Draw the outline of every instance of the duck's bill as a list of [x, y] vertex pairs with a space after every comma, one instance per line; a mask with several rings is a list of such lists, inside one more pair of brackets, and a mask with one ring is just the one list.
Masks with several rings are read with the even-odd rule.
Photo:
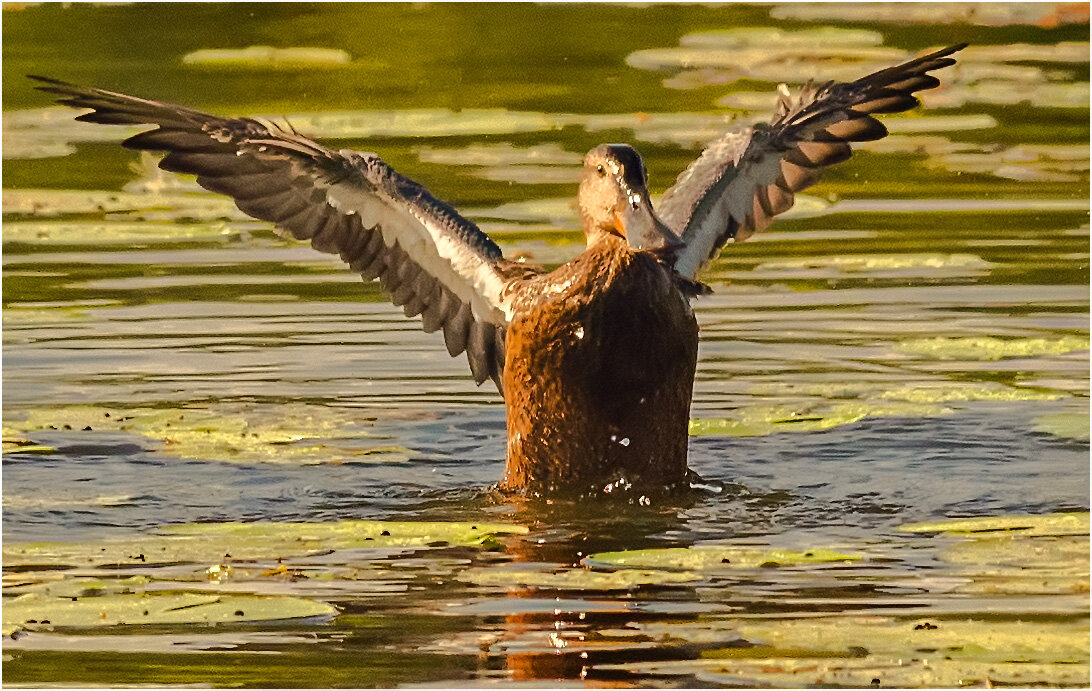
[[646, 197], [638, 205], [636, 209], [628, 205], [625, 210], [618, 214], [618, 222], [621, 227], [630, 246], [635, 249], [642, 250], [667, 250], [681, 248], [683, 244], [679, 237], [660, 220]]

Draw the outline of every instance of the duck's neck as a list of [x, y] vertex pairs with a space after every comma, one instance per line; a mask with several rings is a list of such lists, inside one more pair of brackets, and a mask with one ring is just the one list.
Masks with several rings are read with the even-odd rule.
[[589, 229], [585, 227], [586, 251], [591, 252], [598, 252], [605, 251], [610, 252], [631, 251], [626, 239], [611, 231], [595, 228]]

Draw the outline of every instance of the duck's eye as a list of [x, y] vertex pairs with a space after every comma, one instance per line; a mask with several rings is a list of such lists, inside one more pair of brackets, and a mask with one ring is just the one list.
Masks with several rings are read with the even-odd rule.
[[599, 176], [606, 176], [606, 171], [603, 165], [601, 164], [600, 164], [596, 166], [596, 170]]

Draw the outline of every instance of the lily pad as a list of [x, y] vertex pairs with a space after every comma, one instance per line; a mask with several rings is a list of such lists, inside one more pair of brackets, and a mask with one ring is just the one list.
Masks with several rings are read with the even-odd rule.
[[1065, 41], [1055, 44], [1039, 44], [1017, 43], [994, 45], [972, 44], [960, 52], [960, 59], [969, 59], [979, 62], [1043, 62], [1080, 64], [1088, 62], [1089, 57], [1088, 52], [1089, 46], [1087, 42]]
[[918, 404], [959, 402], [966, 401], [1021, 401], [1054, 400], [1064, 397], [1060, 394], [1039, 391], [1023, 388], [1006, 387], [999, 384], [965, 385], [944, 383], [935, 385], [921, 386], [923, 385], [909, 386], [883, 392], [881, 398], [891, 400], [900, 400]]
[[798, 566], [838, 562], [859, 561], [861, 556], [824, 549], [797, 551], [782, 549], [763, 549], [705, 545], [683, 548], [668, 548], [596, 553], [585, 557], [581, 563], [593, 568], [612, 569], [668, 569], [693, 571], [733, 569], [772, 568], [783, 566]]
[[33, 436], [33, 432], [44, 430], [100, 431], [104, 430], [130, 432], [158, 442], [159, 452], [170, 456], [230, 462], [261, 462], [311, 464], [352, 461], [373, 462], [404, 461], [414, 453], [407, 448], [385, 444], [360, 444], [361, 439], [377, 438], [368, 428], [372, 421], [359, 419], [355, 414], [326, 407], [299, 404], [272, 408], [252, 405], [215, 405], [208, 408], [181, 408], [169, 409], [74, 406], [32, 409], [24, 413], [25, 421], [10, 420], [6, 425], [23, 435]]
[[1057, 513], [1038, 515], [1014, 516], [994, 516], [954, 519], [905, 524], [898, 527], [898, 531], [916, 533], [967, 533], [974, 534], [1008, 532], [1017, 532], [1023, 535], [1048, 536], [1071, 535], [1088, 535], [1090, 531], [1090, 513]]
[[781, 47], [794, 47], [812, 49], [818, 44], [828, 48], [834, 46], [878, 46], [883, 44], [883, 35], [876, 31], [825, 26], [817, 26], [799, 30], [785, 30], [769, 27], [757, 27], [737, 28], [698, 32], [685, 35], [679, 39], [679, 43], [684, 46], [716, 47], [729, 49], [776, 46]]
[[1054, 355], [1089, 350], [1089, 338], [1079, 336], [1065, 336], [1060, 338], [1023, 338], [1003, 339], [992, 337], [969, 337], [955, 338], [941, 337], [909, 340], [897, 344], [896, 348], [905, 353], [940, 359], [959, 359], [988, 361], [1019, 357], [1031, 357], [1043, 355]]
[[1003, 178], [1024, 181], [1077, 181], [1082, 176], [1086, 176], [1089, 169], [1089, 151], [1087, 145], [1073, 145], [1021, 144], [1017, 146], [968, 151], [955, 149], [935, 153], [928, 164], [940, 166], [950, 171], [988, 174]]
[[[739, 659], [711, 657], [720, 651], [710, 651], [706, 659], [660, 662], [646, 662], [597, 665], [596, 670], [644, 675], [693, 677], [704, 683], [735, 687], [771, 686], [792, 688], [825, 687], [872, 688], [881, 687], [908, 688], [938, 688], [989, 687], [996, 683], [1018, 686], [1088, 686], [1088, 666], [1067, 663], [981, 662], [917, 656], [857, 659], [843, 655], [816, 657], [800, 657], [798, 651], [790, 651], [790, 656]], [[769, 650], [761, 647], [756, 652]]]
[[1038, 108], [1088, 108], [1090, 89], [1089, 82], [1056, 82], [1043, 80], [997, 79], [984, 79], [971, 84], [955, 83], [942, 90], [923, 92], [920, 97], [926, 109], [942, 108], [947, 109], [961, 108], [970, 103], [997, 105], [1030, 104]]
[[678, 571], [635, 569], [624, 569], [608, 572], [576, 568], [557, 567], [551, 568], [547, 565], [537, 568], [528, 568], [523, 564], [519, 564], [519, 568], [504, 568], [498, 567], [466, 569], [457, 575], [458, 580], [484, 586], [502, 586], [524, 588], [530, 587], [557, 590], [602, 591], [629, 590], [644, 585], [666, 585], [692, 583], [702, 578], [699, 574], [689, 571]]
[[944, 414], [948, 410], [937, 406], [905, 402], [871, 401], [851, 401], [853, 402], [828, 403], [807, 407], [773, 406], [755, 406], [739, 410], [736, 418], [699, 418], [690, 421], [689, 432], [691, 436], [717, 436], [750, 437], [785, 432], [814, 432], [854, 423], [869, 417], [926, 417]]
[[1025, 25], [1045, 27], [1067, 24], [1089, 23], [1088, 7], [1081, 5], [1068, 5], [1056, 3], [989, 3], [967, 2], [935, 3], [897, 3], [863, 2], [859, 3], [781, 3], [772, 8], [770, 17], [780, 20], [865, 22], [874, 23], [888, 23], [904, 26], [910, 24], [953, 24], [957, 26], [966, 24], [992, 26]]
[[180, 563], [219, 564], [226, 562], [272, 560], [320, 554], [336, 550], [391, 547], [464, 546], [493, 546], [498, 534], [526, 534], [528, 529], [520, 525], [491, 523], [351, 521], [327, 523], [209, 523], [176, 525], [163, 528], [156, 534], [127, 539], [96, 542], [47, 542], [29, 543], [7, 542], [3, 545], [3, 563], [6, 568], [17, 566], [142, 566]]
[[[876, 616], [820, 616], [794, 619], [719, 619], [689, 623], [644, 623], [629, 632], [655, 639], [731, 643], [727, 647], [706, 649], [699, 660], [627, 663], [595, 666], [598, 670], [661, 675], [694, 676], [702, 681], [741, 686], [771, 685], [796, 687], [817, 686], [869, 686], [956, 687], [993, 681], [1019, 685], [1088, 683], [1088, 622], [999, 621], [995, 619], [931, 619]], [[754, 645], [740, 645], [741, 639]]]
[[918, 657], [931, 653], [939, 658], [947, 657], [989, 662], [1017, 661], [1032, 663], [1079, 663], [1088, 661], [1088, 627], [1086, 622], [1022, 622], [1016, 621], [899, 619], [888, 617], [868, 616], [741, 622], [737, 629], [746, 640], [780, 649], [826, 650], [836, 652], [864, 649], [871, 655]]
[[[50, 454], [55, 453], [56, 449], [52, 446], [37, 444], [31, 440], [27, 439], [13, 437], [13, 438], [4, 437], [2, 445], [2, 450], [4, 454], [14, 453], [27, 454]], [[8, 497], [5, 495], [5, 505], [8, 505]]]
[[755, 267], [755, 271], [826, 268], [848, 273], [866, 273], [928, 269], [932, 270], [953, 269], [987, 269], [991, 264], [974, 255], [966, 254], [954, 254], [920, 253], [921, 254], [865, 255], [844, 255], [806, 258], [763, 263]]
[[[433, 137], [512, 134], [552, 130], [556, 123], [556, 117], [545, 113], [499, 109], [463, 109], [458, 111], [441, 108], [428, 109], [324, 111], [320, 112], [289, 114], [284, 117], [293, 127], [314, 137], [332, 139], [391, 137]], [[271, 120], [282, 121], [278, 115]]]
[[138, 217], [169, 222], [184, 220], [213, 221], [217, 220], [252, 221], [227, 198], [202, 191], [191, 193], [176, 191], [164, 192], [162, 188], [168, 184], [175, 185], [180, 178], [152, 166], [162, 177], [159, 185], [147, 177], [154, 174], [147, 170], [147, 157], [142, 157], [141, 169], [146, 177], [140, 183], [143, 189], [139, 192], [122, 192], [87, 190], [19, 189], [5, 190], [3, 196], [3, 213], [39, 218], [81, 214], [110, 214], [112, 218]]
[[[71, 142], [82, 141], [119, 141], [140, 131], [138, 127], [103, 127], [75, 120], [71, 109], [58, 105], [44, 108], [6, 111], [3, 118], [3, 159], [29, 159], [65, 156], [76, 152]], [[7, 197], [12, 190], [4, 190], [4, 212], [7, 213]]]
[[958, 566], [960, 574], [970, 579], [968, 583], [958, 586], [956, 592], [986, 595], [1004, 595], [1087, 594], [1089, 590], [1089, 544], [1087, 536], [1031, 537], [1019, 534], [963, 540], [942, 550], [938, 556], [942, 561]]
[[344, 65], [351, 61], [351, 57], [345, 50], [315, 47], [297, 47], [277, 48], [269, 46], [250, 46], [245, 48], [231, 49], [201, 49], [182, 56], [182, 64], [191, 65], [242, 68], [309, 68]]
[[139, 591], [151, 581], [147, 576], [134, 576], [118, 579], [108, 579], [84, 577], [67, 577], [62, 573], [36, 574], [17, 574], [5, 575], [4, 593], [21, 595], [32, 594], [40, 597], [65, 598], [95, 597], [111, 594], [130, 594]]
[[417, 152], [420, 160], [432, 163], [455, 166], [522, 166], [526, 165], [541, 166], [545, 165], [571, 167], [579, 167], [582, 159], [580, 154], [566, 150], [556, 143], [547, 143], [526, 147], [518, 147], [504, 141], [503, 143], [476, 143], [460, 148], [442, 148], [430, 146], [423, 147]]
[[220, 223], [209, 224], [184, 224], [132, 223], [109, 221], [95, 222], [8, 222], [3, 225], [3, 242], [36, 245], [127, 245], [204, 242], [221, 241], [225, 239], [239, 239], [240, 233]]
[[526, 526], [504, 523], [386, 521], [348, 520], [329, 523], [283, 522], [253, 522], [197, 523], [168, 526], [160, 529], [163, 535], [195, 537], [216, 537], [236, 540], [289, 539], [297, 541], [322, 541], [340, 548], [384, 546], [422, 546], [439, 541], [454, 545], [481, 545], [497, 534], [526, 534], [530, 531]]
[[239, 595], [184, 593], [131, 593], [73, 598], [31, 593], [5, 601], [3, 609], [3, 625], [5, 629], [32, 627], [66, 627], [83, 628], [128, 625], [219, 624], [283, 620], [334, 616], [338, 610], [328, 604], [307, 599], [287, 596], [267, 597]]
[[1086, 441], [1090, 440], [1090, 417], [1088, 413], [1059, 413], [1041, 416], [1034, 419], [1034, 427], [1035, 431], [1053, 435], [1059, 437]]

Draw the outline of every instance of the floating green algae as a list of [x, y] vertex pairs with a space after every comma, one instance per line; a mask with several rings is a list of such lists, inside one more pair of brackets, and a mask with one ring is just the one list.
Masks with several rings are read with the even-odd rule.
[[[491, 550], [499, 547], [498, 536], [528, 533], [525, 526], [498, 523], [367, 521], [345, 521], [330, 523], [205, 523], [168, 526], [153, 534], [124, 539], [62, 543], [21, 543], [6, 541], [3, 546], [4, 593], [17, 596], [4, 601], [4, 633], [27, 628], [110, 626], [124, 624], [207, 624], [294, 619], [335, 614], [330, 606], [297, 595], [363, 597], [404, 592], [407, 576], [377, 565], [376, 559], [387, 556], [393, 547], [415, 550], [454, 546]], [[108, 569], [100, 572], [132, 577], [112, 578], [87, 578], [88, 569]], [[447, 576], [452, 568], [440, 564], [429, 567], [429, 573], [438, 567]], [[74, 569], [72, 577], [55, 569]], [[293, 561], [308, 557], [316, 561]], [[345, 551], [344, 557], [331, 557]]]
[[389, 547], [494, 546], [498, 534], [526, 534], [528, 529], [520, 525], [495, 523], [370, 521], [350, 520], [330, 523], [278, 523], [272, 522], [187, 524], [164, 527], [155, 534], [97, 542], [5, 542], [3, 546], [3, 563], [5, 568], [17, 566], [132, 566], [186, 563], [211, 564], [245, 561], [267, 561], [327, 553], [335, 550]]
[[348, 520], [328, 523], [292, 522], [255, 522], [193, 523], [162, 527], [159, 532], [168, 536], [209, 537], [237, 540], [290, 539], [296, 541], [322, 541], [334, 548], [386, 546], [423, 546], [439, 541], [454, 545], [481, 545], [497, 534], [527, 534], [529, 529], [522, 525], [489, 522], [397, 521]]
[[1059, 413], [1045, 415], [1035, 418], [1032, 425], [1035, 431], [1053, 435], [1057, 437], [1086, 441], [1090, 440], [1090, 417], [1088, 413]]
[[26, 325], [37, 325], [64, 322], [83, 321], [89, 319], [89, 315], [85, 307], [46, 307], [42, 308], [24, 307], [16, 308], [8, 307], [3, 310], [2, 320], [4, 325], [14, 327]]
[[378, 437], [368, 429], [372, 422], [344, 410], [303, 404], [282, 406], [234, 405], [221, 404], [203, 408], [176, 408], [172, 409], [75, 406], [29, 409], [24, 420], [9, 420], [4, 424], [19, 434], [33, 437], [35, 431], [63, 430], [75, 433], [108, 430], [134, 433], [154, 441], [160, 453], [177, 457], [230, 462], [261, 462], [307, 464], [348, 462], [404, 462], [414, 453], [409, 449], [388, 444], [359, 445], [359, 440]]
[[[38, 444], [31, 440], [16, 436], [9, 436], [5, 430], [2, 446], [3, 454], [15, 453], [32, 454], [50, 454], [55, 452], [55, 448], [50, 446]], [[5, 497], [5, 505], [7, 505], [7, 497]]]
[[810, 407], [794, 407], [782, 405], [763, 405], [749, 407], [738, 411], [736, 418], [699, 418], [690, 420], [689, 430], [690, 436], [724, 436], [743, 437], [760, 436], [783, 432], [814, 432], [854, 423], [869, 417], [927, 417], [942, 414], [949, 411], [939, 406], [897, 401], [852, 401], [836, 403], [826, 403]]
[[887, 400], [898, 400], [921, 404], [930, 404], [975, 401], [1028, 401], [1055, 400], [1063, 398], [1062, 394], [1039, 391], [1025, 388], [1008, 387], [998, 384], [958, 384], [943, 383], [934, 385], [911, 385], [883, 392], [880, 397]]
[[793, 656], [746, 659], [727, 659], [709, 658], [696, 660], [598, 665], [597, 669], [607, 672], [668, 677], [693, 677], [704, 683], [732, 687], [770, 686], [787, 688], [832, 687], [867, 688], [891, 687], [898, 688], [989, 688], [995, 683], [1019, 686], [1047, 685], [1080, 687], [1088, 685], [1088, 667], [1066, 663], [1044, 663], [955, 661], [924, 659], [919, 657], [855, 659], [844, 655], [820, 657], [799, 657], [794, 650]]
[[1087, 337], [1065, 336], [1060, 338], [1025, 338], [1003, 339], [992, 337], [970, 337], [952, 338], [942, 337], [908, 340], [897, 344], [896, 348], [901, 352], [938, 359], [960, 359], [988, 361], [1010, 358], [1065, 354], [1089, 349], [1089, 341]]
[[643, 662], [601, 665], [597, 669], [672, 676], [694, 676], [705, 682], [744, 686], [767, 685], [795, 687], [819, 686], [886, 687], [953, 687], [999, 683], [1022, 685], [1088, 683], [1088, 622], [997, 621], [992, 618], [972, 619], [899, 618], [886, 616], [819, 616], [797, 619], [719, 619], [706, 622], [638, 625], [633, 633], [671, 640], [731, 640], [730, 646], [704, 650], [701, 659], [666, 662]]
[[[154, 219], [166, 222], [189, 221], [252, 220], [237, 208], [230, 199], [206, 192], [159, 191], [123, 192], [92, 190], [16, 189], [3, 191], [3, 213], [39, 219], [75, 215], [109, 215], [111, 219]], [[4, 237], [7, 242], [9, 223], [5, 223]], [[97, 242], [97, 238], [88, 238], [88, 243]], [[50, 229], [49, 224], [42, 224], [41, 228]], [[69, 228], [81, 226], [69, 224]], [[176, 227], [180, 234], [184, 231]], [[21, 234], [28, 235], [25, 229]]]
[[496, 567], [467, 569], [457, 575], [458, 580], [482, 586], [494, 586], [526, 588], [538, 588], [554, 590], [603, 591], [629, 590], [641, 586], [682, 584], [693, 583], [702, 579], [699, 574], [689, 571], [658, 570], [652, 569], [621, 569], [614, 571], [596, 571], [580, 568], [551, 568], [548, 564], [537, 568], [527, 568], [523, 563], [517, 568], [504, 568]]
[[956, 573], [968, 580], [955, 588], [956, 592], [979, 595], [1033, 595], [1080, 594], [1089, 592], [1089, 512], [1022, 516], [1000, 516], [947, 520], [909, 524], [898, 527], [901, 532], [922, 533], [936, 533], [965, 538], [942, 547], [938, 555], [939, 561], [956, 567]]
[[351, 61], [351, 56], [345, 50], [315, 47], [297, 47], [277, 48], [270, 46], [250, 46], [245, 48], [231, 49], [203, 49], [191, 52], [182, 57], [183, 64], [202, 66], [242, 68], [309, 68], [344, 65]]
[[112, 594], [128, 594], [137, 592], [149, 583], [150, 579], [145, 576], [135, 576], [113, 579], [85, 577], [68, 577], [61, 573], [44, 573], [22, 574], [13, 572], [5, 575], [4, 590], [5, 594], [23, 595], [32, 594], [43, 597], [67, 598], [91, 597]]
[[124, 625], [202, 625], [284, 620], [336, 615], [337, 610], [328, 604], [309, 599], [286, 596], [265, 596], [183, 593], [131, 593], [62, 597], [31, 593], [5, 601], [3, 609], [3, 626], [6, 633], [21, 628], [71, 627], [76, 628], [104, 627]]
[[727, 48], [767, 47], [773, 45], [783, 48], [791, 47], [812, 49], [817, 44], [827, 46], [878, 46], [883, 44], [883, 35], [876, 31], [828, 26], [816, 26], [800, 30], [785, 30], [769, 27], [754, 27], [723, 29], [690, 33], [681, 37], [678, 42], [684, 46], [701, 46]]
[[800, 566], [836, 562], [859, 561], [861, 556], [824, 549], [801, 551], [781, 549], [763, 549], [705, 545], [699, 545], [694, 547], [653, 549], [596, 553], [585, 557], [581, 563], [593, 568], [612, 569], [667, 569], [693, 571], [732, 569], [773, 568], [783, 566]]
[[35, 221], [31, 222], [4, 222], [2, 234], [4, 244], [51, 245], [127, 245], [208, 242], [240, 238], [240, 233], [220, 223], [204, 224], [180, 224], [112, 221], [82, 222]]
[[971, 254], [908, 253], [886, 255], [882, 254], [870, 255], [837, 255], [784, 260], [762, 263], [754, 269], [758, 271], [797, 269], [829, 268], [848, 273], [864, 273], [918, 269], [985, 269], [990, 267], [991, 263]]
[[831, 618], [741, 622], [737, 630], [746, 640], [781, 649], [827, 650], [837, 652], [862, 649], [879, 656], [925, 656], [928, 648], [938, 658], [958, 658], [989, 662], [1013, 661], [1047, 663], [1079, 663], [1088, 661], [1088, 623], [1077, 622], [1057, 624], [966, 620], [901, 619], [881, 616], [853, 617], [838, 616]]
[[1090, 531], [1090, 514], [1085, 512], [1016, 516], [995, 516], [949, 519], [934, 521], [905, 524], [898, 527], [898, 531], [916, 533], [968, 533], [972, 534], [1004, 532], [1018, 532], [1025, 535], [1046, 536], [1075, 535], [1088, 535]]
[[1010, 595], [1056, 595], [1087, 594], [1089, 590], [1089, 544], [1087, 536], [1033, 537], [1016, 534], [992, 537], [962, 540], [942, 550], [938, 555], [940, 560], [957, 567], [957, 572], [968, 579], [967, 583], [957, 586], [954, 592], [987, 596]]
[[1022, 25], [1041, 28], [1069, 24], [1088, 23], [1088, 12], [1082, 7], [1070, 7], [1046, 3], [989, 3], [967, 2], [935, 3], [895, 3], [873, 2], [849, 3], [790, 3], [778, 3], [771, 10], [770, 16], [777, 20], [810, 22], [821, 21], [830, 22], [885, 23], [907, 28], [913, 24], [968, 26], [1001, 26]]

